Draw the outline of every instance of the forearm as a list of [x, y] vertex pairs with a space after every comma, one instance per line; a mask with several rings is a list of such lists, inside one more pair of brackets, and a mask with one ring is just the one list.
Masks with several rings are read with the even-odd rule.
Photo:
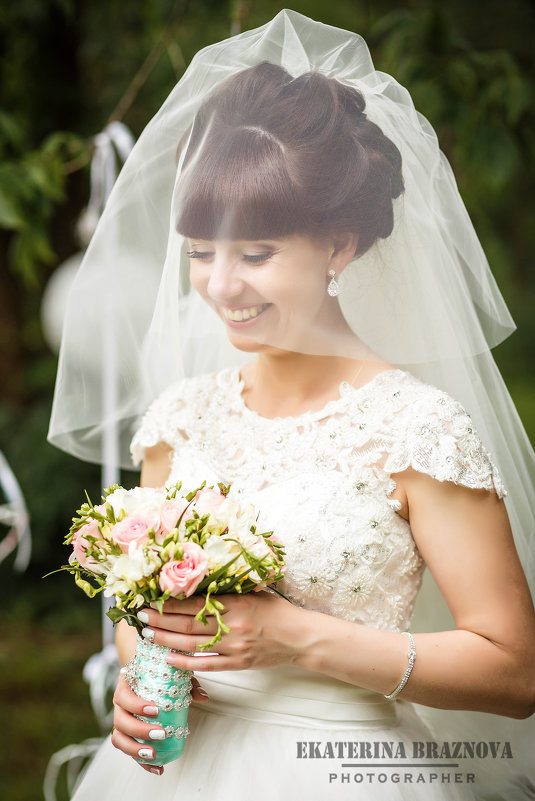
[[117, 626], [116, 631], [116, 646], [120, 664], [125, 665], [134, 655], [136, 647], [136, 630], [124, 621], [120, 621]]
[[[525, 717], [533, 711], [533, 682], [528, 671], [521, 667], [518, 657], [509, 653], [507, 649], [472, 631], [457, 630], [444, 632], [414, 635], [417, 655], [413, 670], [408, 681], [399, 697], [419, 704], [446, 709], [467, 709], [490, 712], [515, 717]], [[301, 614], [295, 664], [383, 694], [391, 693], [398, 685], [408, 665], [409, 638], [404, 634], [379, 630], [307, 610], [300, 610]]]

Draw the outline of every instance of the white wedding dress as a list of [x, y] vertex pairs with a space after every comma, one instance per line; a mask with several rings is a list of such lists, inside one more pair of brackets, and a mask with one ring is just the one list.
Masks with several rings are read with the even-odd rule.
[[[145, 448], [164, 440], [174, 449], [170, 478], [192, 489], [204, 481], [232, 483], [231, 491], [260, 509], [259, 531], [273, 530], [286, 549], [287, 573], [279, 589], [297, 605], [381, 629], [406, 631], [425, 568], [406, 521], [396, 513], [400, 504], [390, 497], [395, 485], [392, 475], [410, 466], [437, 479], [505, 494], [502, 483], [465, 410], [447, 395], [400, 370], [387, 370], [359, 389], [341, 383], [338, 397], [321, 410], [292, 418], [265, 419], [245, 406], [238, 369], [228, 369], [216, 374], [185, 380], [167, 390], [148, 410], [131, 446], [135, 461], [141, 460]], [[402, 700], [388, 701], [381, 695], [324, 676], [289, 667], [271, 669], [197, 674], [210, 697], [209, 704], [191, 706], [185, 753], [158, 778], [142, 770], [106, 740], [74, 796], [75, 801], [113, 800], [118, 801], [264, 801], [278, 799], [404, 801], [478, 798], [478, 782], [484, 769], [469, 759], [439, 759], [413, 745], [434, 740], [412, 705]]]

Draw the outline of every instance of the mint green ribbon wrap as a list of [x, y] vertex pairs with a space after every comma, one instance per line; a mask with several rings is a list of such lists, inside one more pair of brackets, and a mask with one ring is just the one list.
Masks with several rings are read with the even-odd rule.
[[157, 717], [136, 716], [141, 720], [154, 724], [160, 724], [167, 734], [164, 740], [137, 740], [143, 744], [155, 749], [155, 756], [153, 760], [139, 759], [144, 764], [163, 765], [173, 761], [183, 755], [185, 744], [185, 738], [189, 732], [187, 725], [188, 709], [191, 702], [192, 671], [176, 668], [166, 663], [165, 658], [173, 649], [156, 644], [138, 635], [135, 656], [123, 670], [123, 674], [133, 691], [142, 698], [153, 703], [160, 709]]

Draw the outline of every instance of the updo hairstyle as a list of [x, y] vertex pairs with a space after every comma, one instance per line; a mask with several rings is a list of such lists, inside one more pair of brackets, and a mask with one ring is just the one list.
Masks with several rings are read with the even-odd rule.
[[177, 230], [185, 236], [210, 240], [221, 238], [254, 240], [300, 234], [318, 238], [343, 232], [359, 234], [357, 255], [361, 255], [379, 238], [387, 238], [393, 229], [393, 200], [402, 193], [401, 155], [397, 147], [364, 113], [365, 99], [359, 91], [314, 71], [293, 78], [284, 68], [264, 62], [231, 77], [219, 86], [198, 111], [192, 127], [178, 190]]

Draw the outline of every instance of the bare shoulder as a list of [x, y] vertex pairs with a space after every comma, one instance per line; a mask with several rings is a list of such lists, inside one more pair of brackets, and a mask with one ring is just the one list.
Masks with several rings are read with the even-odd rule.
[[142, 486], [159, 487], [165, 484], [169, 476], [171, 466], [173, 451], [170, 445], [164, 442], [160, 442], [153, 446], [146, 448], [141, 475], [141, 482]]

